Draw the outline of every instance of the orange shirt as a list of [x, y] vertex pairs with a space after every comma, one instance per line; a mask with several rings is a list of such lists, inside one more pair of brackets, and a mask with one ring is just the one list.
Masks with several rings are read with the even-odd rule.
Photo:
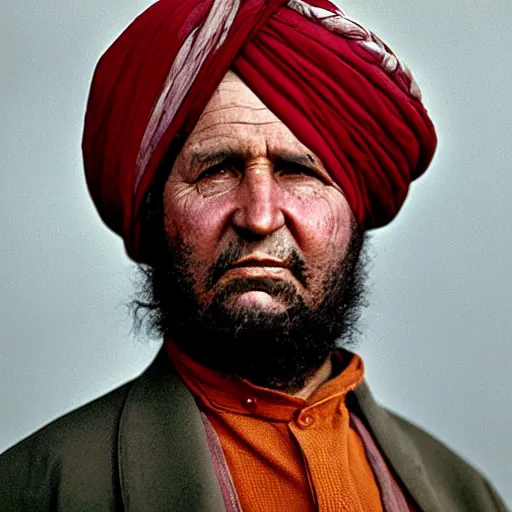
[[333, 355], [333, 364], [346, 367], [339, 374], [322, 385], [307, 401], [284, 393], [256, 386], [247, 381], [222, 374], [204, 367], [183, 354], [170, 342], [166, 342], [167, 351], [179, 374], [198, 401], [218, 435], [242, 508], [246, 512], [305, 512], [309, 511], [332, 512], [347, 511], [382, 512], [380, 492], [360, 438], [349, 422], [349, 414], [344, 398], [363, 380], [364, 368], [362, 358], [344, 351]]

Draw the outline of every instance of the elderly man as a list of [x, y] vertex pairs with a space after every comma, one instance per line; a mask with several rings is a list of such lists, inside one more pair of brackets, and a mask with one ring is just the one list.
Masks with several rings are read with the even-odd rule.
[[404, 201], [410, 182], [427, 169], [436, 147], [435, 132], [410, 72], [377, 36], [349, 18], [327, 0], [160, 0], [134, 21], [103, 56], [95, 72], [87, 112], [83, 144], [85, 169], [90, 192], [104, 221], [124, 239], [128, 254], [140, 264], [146, 279], [143, 293], [135, 304], [135, 319], [147, 318], [150, 327], [164, 338], [164, 346], [152, 365], [138, 378], [49, 425], [0, 456], [0, 501], [3, 510], [129, 511], [504, 511], [506, 507], [483, 476], [431, 436], [376, 404], [365, 383], [362, 359], [348, 350], [363, 297], [365, 231], [390, 222]]

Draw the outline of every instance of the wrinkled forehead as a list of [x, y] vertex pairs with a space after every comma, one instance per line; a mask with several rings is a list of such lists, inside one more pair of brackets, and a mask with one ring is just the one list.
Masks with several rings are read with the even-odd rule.
[[[237, 99], [237, 104], [257, 109], [261, 109], [268, 110], [260, 99], [244, 81], [234, 71], [229, 69], [215, 90], [203, 111], [201, 118], [210, 111], [222, 107], [229, 106], [235, 96]], [[278, 119], [275, 115], [276, 120]]]
[[232, 136], [246, 133], [248, 129], [262, 131], [269, 127], [273, 130], [281, 129], [289, 131], [281, 120], [271, 111], [242, 79], [234, 71], [229, 70], [216, 89], [201, 114], [188, 139], [196, 142], [210, 135], [228, 134]]
[[220, 150], [231, 150], [235, 153], [242, 154], [248, 158], [262, 156], [280, 155], [284, 153], [294, 153], [305, 155], [314, 163], [321, 165], [320, 161], [292, 132], [262, 101], [242, 79], [234, 71], [229, 70], [218, 86], [201, 114], [197, 123], [184, 145], [181, 157], [186, 158], [205, 152], [210, 152], [215, 149]]

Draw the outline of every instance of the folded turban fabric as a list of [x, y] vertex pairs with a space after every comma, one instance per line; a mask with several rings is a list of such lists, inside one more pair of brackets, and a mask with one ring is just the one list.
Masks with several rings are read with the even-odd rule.
[[350, 18], [327, 0], [205, 0], [160, 0], [145, 11], [125, 30], [100, 59], [94, 74], [87, 108], [83, 141], [84, 165], [89, 191], [104, 222], [123, 238], [128, 255], [136, 261], [144, 261], [144, 251], [139, 246], [141, 205], [149, 188], [154, 182], [163, 157], [182, 139], [189, 135], [213, 93], [229, 69], [234, 70], [262, 101], [322, 163], [342, 189], [359, 224], [366, 230], [384, 225], [395, 216], [405, 199], [410, 182], [426, 170], [435, 152], [436, 137], [433, 125], [422, 103], [419, 89], [408, 69], [377, 36]]

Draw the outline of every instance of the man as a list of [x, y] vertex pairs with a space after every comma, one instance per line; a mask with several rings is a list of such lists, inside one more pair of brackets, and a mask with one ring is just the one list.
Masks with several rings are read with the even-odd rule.
[[326, 1], [276, 0], [160, 0], [132, 23], [100, 60], [91, 88], [83, 142], [85, 170], [90, 192], [104, 221], [124, 239], [128, 254], [139, 263], [146, 277], [145, 291], [135, 305], [135, 314], [165, 338], [163, 348], [150, 368], [135, 380], [56, 421], [0, 456], [0, 501], [3, 510], [136, 511], [184, 510], [305, 511], [505, 511], [506, 507], [484, 477], [432, 437], [376, 404], [365, 383], [362, 359], [348, 351], [364, 294], [364, 232], [390, 222], [403, 204], [410, 182], [428, 168], [436, 146], [435, 132], [410, 72], [381, 40]]

